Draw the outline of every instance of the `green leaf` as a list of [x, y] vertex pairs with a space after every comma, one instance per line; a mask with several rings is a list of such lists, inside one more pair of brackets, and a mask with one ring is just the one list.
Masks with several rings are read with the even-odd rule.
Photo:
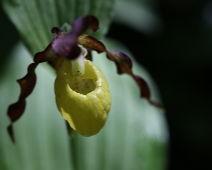
[[[29, 54], [22, 44], [19, 44], [13, 51], [11, 59], [8, 63], [6, 71], [2, 74], [0, 88], [0, 94], [4, 97], [0, 104], [0, 140], [0, 169], [7, 170], [44, 170], [48, 169], [55, 170], [61, 169], [84, 170], [114, 170], [119, 169], [126, 170], [130, 169], [137, 170], [164, 170], [166, 166], [166, 149], [168, 137], [166, 124], [163, 111], [153, 106], [145, 99], [140, 98], [138, 87], [131, 77], [127, 75], [117, 75], [114, 63], [106, 59], [105, 54], [94, 54], [94, 62], [103, 72], [108, 80], [112, 95], [112, 107], [109, 114], [109, 118], [100, 133], [92, 137], [83, 137], [74, 133], [70, 140], [67, 134], [67, 130], [63, 119], [56, 107], [54, 91], [53, 89], [55, 76], [45, 68], [45, 64], [40, 64], [36, 71], [38, 79], [35, 89], [31, 96], [27, 100], [27, 107], [24, 114], [18, 121], [14, 123], [14, 131], [16, 138], [16, 143], [12, 144], [6, 129], [9, 124], [9, 119], [6, 114], [7, 108], [12, 102], [16, 101], [20, 90], [15, 80], [26, 74], [27, 67], [32, 61]], [[142, 76], [149, 84], [152, 94], [152, 98], [157, 101], [160, 101], [157, 90], [153, 81], [146, 71], [134, 61], [134, 69], [135, 73]], [[106, 47], [109, 49], [113, 48], [121, 50], [130, 56], [128, 51], [124, 48], [116, 43], [110, 41], [106, 41]]]
[[99, 19], [100, 23], [100, 28], [95, 35], [100, 39], [107, 31], [112, 17], [112, 13], [114, 2], [114, 0], [101, 1], [97, 0], [91, 0], [87, 1], [79, 0], [21, 0], [2, 0], [2, 4], [7, 14], [11, 20], [18, 30], [23, 41], [32, 55], [38, 52], [43, 51], [53, 38], [51, 31], [52, 27], [60, 27], [66, 22], [70, 24], [78, 17], [90, 14], [95, 16]]
[[[127, 170], [131, 169], [136, 170], [162, 170], [166, 169], [166, 155], [167, 148], [166, 148], [168, 137], [167, 128], [164, 116], [164, 112], [156, 107], [152, 106], [146, 99], [140, 98], [139, 89], [133, 79], [127, 75], [117, 75], [114, 63], [106, 59], [105, 54], [100, 54], [94, 53], [94, 63], [102, 70], [108, 81], [110, 86], [112, 97], [112, 107], [107, 121], [105, 126], [98, 135], [87, 138], [77, 134], [72, 140], [72, 149], [74, 149], [78, 152], [74, 155], [79, 169], [94, 170], [114, 170], [118, 169]], [[134, 61], [134, 70], [136, 74], [140, 75], [146, 80], [150, 87], [153, 100], [160, 101], [158, 92], [154, 82], [145, 69], [140, 66]], [[109, 49], [114, 48], [123, 51], [127, 54], [131, 54], [124, 47], [117, 43], [112, 41], [106, 41], [106, 47]]]
[[[48, 169], [55, 170], [62, 169], [85, 170], [111, 170], [116, 169], [163, 170], [166, 166], [166, 146], [168, 138], [166, 124], [163, 111], [149, 104], [145, 99], [141, 99], [139, 95], [139, 90], [132, 78], [127, 75], [117, 75], [114, 63], [106, 59], [105, 54], [98, 55], [94, 53], [94, 61], [104, 73], [109, 83], [112, 94], [112, 106], [108, 121], [102, 131], [94, 137], [86, 138], [75, 134], [68, 140], [67, 130], [63, 119], [56, 107], [54, 92], [53, 87], [55, 77], [42, 64], [36, 70], [38, 77], [37, 84], [33, 93], [27, 100], [28, 104], [24, 114], [18, 121], [14, 123], [16, 140], [16, 144], [12, 143], [7, 133], [6, 129], [9, 124], [9, 120], [6, 114], [7, 108], [10, 104], [16, 101], [19, 91], [18, 85], [14, 81], [26, 74], [27, 67], [32, 61], [29, 56], [45, 49], [52, 39], [51, 28], [55, 26], [61, 27], [64, 22], [72, 23], [79, 16], [92, 14], [98, 17], [100, 21], [100, 30], [97, 32], [99, 37], [105, 34], [111, 19], [111, 15], [113, 4], [113, 0], [103, 1], [97, 1], [93, 0], [85, 1], [63, 0], [59, 1], [53, 0], [48, 0], [44, 1], [40, 0], [35, 1], [21, 0], [3, 0], [3, 6], [6, 12], [19, 31], [24, 43], [30, 52], [29, 54], [22, 44], [19, 44], [13, 51], [11, 59], [8, 63], [6, 70], [1, 76], [0, 93], [5, 98], [0, 103], [0, 146], [0, 169], [9, 170], [44, 170]], [[152, 99], [159, 101], [159, 95], [153, 82], [146, 70], [134, 63], [134, 71], [148, 82], [152, 95]], [[129, 53], [126, 49], [116, 43], [110, 41], [106, 43], [108, 49], [117, 49]]]
[[7, 127], [9, 124], [9, 119], [6, 113], [9, 105], [17, 100], [20, 89], [15, 80], [26, 74], [27, 67], [32, 61], [30, 54], [22, 44], [18, 44], [12, 51], [11, 58], [4, 72], [2, 73], [0, 87], [1, 100], [0, 105], [0, 158], [0, 169], [5, 170], [45, 170], [49, 169], [54, 170], [62, 169], [66, 170], [71, 169], [71, 165], [69, 148], [68, 137], [64, 121], [58, 111], [55, 102], [54, 87], [54, 82], [55, 76], [45, 67], [45, 64], [41, 64], [36, 70], [37, 75], [37, 84], [32, 94], [27, 100], [27, 106], [25, 110], [25, 114], [18, 121], [14, 123], [14, 131], [16, 139], [17, 139], [15, 145], [11, 140], [7, 132]]
[[[147, 35], [154, 35], [158, 34], [162, 30], [163, 24], [158, 14], [157, 14], [159, 10], [157, 9], [158, 5], [157, 6], [158, 1], [156, 0], [150, 0], [152, 1], [146, 0], [118, 0], [116, 1], [115, 12], [115, 22], [123, 24]], [[125, 12], [132, 8], [131, 12]]]

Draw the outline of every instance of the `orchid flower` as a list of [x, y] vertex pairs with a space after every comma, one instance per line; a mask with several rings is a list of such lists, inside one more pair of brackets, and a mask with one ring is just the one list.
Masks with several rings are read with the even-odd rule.
[[106, 57], [110, 60], [115, 63], [119, 75], [125, 73], [131, 76], [137, 84], [140, 90], [141, 97], [145, 98], [153, 105], [160, 108], [164, 108], [160, 104], [150, 99], [150, 91], [146, 81], [142, 78], [134, 74], [132, 70], [132, 60], [125, 54], [116, 50], [107, 50], [104, 44], [90, 35], [82, 34], [87, 30], [97, 31], [99, 24], [98, 20], [95, 16], [87, 15], [89, 16], [80, 17], [73, 23], [71, 31], [65, 32], [56, 27], [52, 28], [52, 33], [55, 33], [56, 35], [52, 42], [47, 47], [44, 51], [35, 54], [33, 63], [29, 65], [27, 74], [22, 79], [17, 80], [21, 88], [21, 92], [17, 102], [9, 106], [8, 111], [8, 115], [12, 123], [8, 127], [8, 131], [10, 136], [13, 141], [15, 140], [13, 132], [13, 123], [20, 118], [24, 111], [26, 104], [26, 99], [32, 92], [36, 83], [36, 77], [35, 70], [38, 65], [43, 62], [48, 62], [56, 72], [57, 76], [55, 82], [55, 90], [56, 102], [58, 109], [63, 117], [68, 123], [73, 130], [84, 136], [91, 136], [97, 134], [103, 127], [107, 119], [111, 104], [111, 97], [108, 83], [101, 70], [90, 61], [92, 59], [92, 55], [91, 51], [95, 51], [99, 53], [106, 52]]

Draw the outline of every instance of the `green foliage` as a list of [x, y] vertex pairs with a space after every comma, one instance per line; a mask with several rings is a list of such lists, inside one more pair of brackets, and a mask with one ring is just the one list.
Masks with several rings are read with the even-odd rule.
[[53, 37], [51, 31], [52, 27], [60, 27], [66, 22], [70, 24], [78, 17], [90, 14], [97, 16], [100, 22], [100, 28], [97, 32], [96, 36], [100, 38], [107, 32], [112, 16], [112, 11], [114, 3], [114, 0], [101, 1], [93, 0], [84, 1], [84, 0], [48, 0], [2, 0], [2, 4], [7, 14], [20, 33], [22, 40], [29, 50], [33, 55], [39, 51], [43, 51], [45, 47], [49, 44]]
[[[7, 108], [11, 102], [15, 101], [19, 91], [18, 85], [13, 81], [25, 74], [27, 65], [31, 62], [30, 55], [23, 46], [19, 44], [13, 51], [12, 56], [5, 73], [1, 80], [0, 89], [0, 94], [5, 98], [0, 104], [0, 137], [0, 168], [6, 170], [26, 170], [30, 169], [35, 170], [44, 170], [49, 169], [53, 170], [64, 169], [94, 170], [105, 169], [124, 169], [163, 170], [166, 165], [166, 150], [167, 136], [166, 125], [163, 112], [159, 109], [149, 104], [145, 99], [141, 99], [139, 95], [139, 90], [132, 78], [127, 75], [121, 75], [115, 74], [116, 70], [115, 66], [111, 61], [107, 60], [104, 54], [98, 55], [94, 54], [94, 63], [100, 67], [108, 80], [112, 94], [112, 108], [105, 126], [100, 133], [95, 136], [87, 138], [74, 133], [72, 138], [68, 139], [65, 123], [56, 106], [53, 87], [54, 81], [54, 76], [42, 65], [37, 68], [38, 82], [33, 93], [27, 100], [27, 107], [23, 116], [14, 124], [16, 139], [16, 144], [12, 143], [6, 130], [9, 120], [6, 114]], [[153, 82], [144, 69], [135, 64], [135, 72], [145, 78], [149, 84], [154, 99], [158, 101], [159, 99]], [[114, 47], [114, 43], [105, 43], [109, 48]]]
[[[54, 92], [53, 88], [55, 76], [47, 68], [46, 64], [39, 66], [36, 71], [38, 76], [37, 84], [33, 93], [27, 100], [27, 106], [24, 114], [14, 125], [16, 140], [15, 144], [12, 143], [7, 133], [6, 129], [9, 124], [9, 120], [6, 114], [8, 106], [12, 103], [16, 101], [19, 93], [19, 87], [14, 81], [26, 74], [26, 68], [33, 61], [29, 58], [33, 54], [43, 50], [49, 44], [53, 37], [50, 31], [52, 27], [56, 26], [60, 27], [66, 22], [71, 23], [79, 16], [90, 14], [97, 16], [100, 21], [100, 28], [97, 33], [97, 37], [102, 37], [107, 31], [111, 19], [113, 4], [113, 0], [101, 1], [93, 0], [85, 1], [63, 0], [59, 1], [53, 0], [39, 0], [35, 1], [21, 0], [3, 0], [3, 6], [6, 12], [18, 30], [27, 49], [22, 44], [18, 44], [12, 51], [10, 59], [4, 73], [1, 77], [0, 92], [1, 96], [0, 111], [0, 169], [7, 170], [55, 170], [62, 169], [66, 170], [70, 169], [77, 170], [111, 170], [119, 169], [126, 170], [130, 169], [137, 170], [163, 170], [166, 166], [166, 158], [167, 130], [163, 111], [149, 104], [147, 100], [140, 98], [139, 90], [132, 78], [127, 75], [117, 75], [114, 63], [106, 59], [105, 54], [98, 55], [94, 52], [94, 62], [103, 72], [108, 80], [112, 95], [112, 108], [105, 126], [100, 133], [95, 136], [87, 138], [74, 133], [69, 139], [64, 121], [56, 107]], [[153, 81], [145, 70], [134, 62], [134, 71], [148, 82], [154, 100], [159, 101], [158, 93]], [[129, 54], [127, 50], [115, 42], [106, 41], [106, 45], [108, 49], [116, 49], [124, 51]]]

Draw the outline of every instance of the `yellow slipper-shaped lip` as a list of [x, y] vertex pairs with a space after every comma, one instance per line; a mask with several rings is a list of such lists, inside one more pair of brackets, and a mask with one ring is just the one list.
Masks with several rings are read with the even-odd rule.
[[111, 104], [111, 96], [109, 90], [108, 84], [103, 74], [98, 67], [88, 60], [84, 59], [85, 69], [85, 74], [78, 76], [73, 76], [72, 71], [72, 66], [69, 60], [65, 59], [61, 65], [60, 69], [58, 70], [57, 77], [55, 81], [55, 90], [56, 100], [57, 106], [62, 115], [65, 120], [67, 120], [71, 127], [73, 129], [79, 133], [84, 136], [91, 136], [97, 134], [104, 125], [107, 119], [110, 110]]

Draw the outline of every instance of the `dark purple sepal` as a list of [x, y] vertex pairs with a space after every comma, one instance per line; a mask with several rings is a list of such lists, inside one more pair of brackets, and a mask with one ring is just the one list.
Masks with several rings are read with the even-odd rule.
[[39, 63], [46, 62], [48, 61], [49, 62], [55, 58], [56, 56], [56, 54], [52, 51], [51, 46], [51, 44], [49, 44], [46, 49], [42, 52], [36, 53], [34, 57], [34, 63], [31, 63], [28, 67], [27, 74], [22, 78], [18, 80], [17, 81], [20, 86], [20, 93], [18, 101], [16, 103], [12, 104], [8, 107], [7, 115], [9, 116], [11, 122], [9, 126], [8, 127], [8, 132], [13, 142], [15, 142], [15, 136], [14, 138], [13, 128], [12, 124], [20, 118], [23, 114], [25, 109], [26, 103], [26, 99], [32, 92], [35, 86], [36, 82], [36, 77], [35, 70]]
[[146, 98], [149, 102], [151, 104], [159, 108], [164, 109], [163, 106], [156, 102], [151, 100], [150, 97], [150, 90], [147, 83], [144, 79], [139, 76], [134, 74], [132, 70], [132, 62], [130, 58], [125, 54], [117, 50], [111, 50], [107, 51], [107, 58], [115, 63], [115, 66], [116, 64], [118, 74], [122, 74], [125, 73], [129, 75], [134, 79], [138, 86], [140, 90], [140, 93], [141, 97]]
[[9, 116], [11, 123], [8, 127], [8, 132], [13, 142], [15, 141], [12, 124], [19, 119], [22, 115], [25, 109], [26, 104], [26, 100], [25, 99], [30, 95], [33, 90], [36, 83], [36, 79], [35, 68], [37, 67], [38, 63], [33, 63], [28, 66], [28, 71], [27, 75], [22, 78], [18, 80], [17, 81], [20, 86], [21, 91], [19, 97], [18, 101], [15, 103], [10, 105], [8, 109], [7, 114]]
[[115, 62], [117, 68], [117, 72], [120, 74], [124, 73], [131, 74], [132, 74], [132, 62], [130, 58], [125, 54], [117, 50], [110, 50], [108, 51], [107, 52], [107, 58], [110, 60]]
[[99, 53], [104, 52], [106, 52], [106, 49], [104, 44], [95, 38], [91, 36], [85, 34], [81, 34], [83, 35], [80, 35], [78, 39], [78, 43], [88, 50], [93, 50]]
[[72, 59], [74, 59], [78, 57], [81, 51], [78, 45], [77, 41], [78, 37], [71, 33], [72, 32], [68, 33], [60, 32], [53, 41], [51, 46], [54, 53], [61, 57], [65, 57], [71, 60]]
[[149, 101], [150, 97], [150, 91], [147, 83], [144, 79], [139, 76], [135, 75], [132, 75], [133, 77], [140, 89], [140, 96], [141, 96], [148, 99]]
[[57, 57], [57, 56], [52, 49], [52, 43], [50, 43], [44, 51], [36, 53], [34, 57], [34, 62], [36, 63], [40, 63], [50, 61]]
[[65, 33], [60, 32], [59, 34], [58, 31], [55, 27], [53, 31], [58, 34], [52, 43], [52, 48], [55, 53], [59, 56], [65, 57], [71, 60], [72, 60], [78, 57], [81, 52], [80, 48], [78, 46], [78, 38], [82, 33], [88, 29], [95, 31], [99, 28], [98, 27], [99, 23], [97, 18], [93, 16], [89, 15], [87, 16], [78, 18], [73, 24], [72, 26], [72, 30], [70, 32], [63, 34]]
[[99, 22], [97, 18], [96, 17], [91, 15], [88, 15], [84, 17], [80, 17], [73, 23], [71, 32], [74, 32], [75, 34], [75, 35], [79, 36], [85, 31], [89, 29], [90, 30], [94, 31], [94, 32], [98, 30], [99, 26]]

